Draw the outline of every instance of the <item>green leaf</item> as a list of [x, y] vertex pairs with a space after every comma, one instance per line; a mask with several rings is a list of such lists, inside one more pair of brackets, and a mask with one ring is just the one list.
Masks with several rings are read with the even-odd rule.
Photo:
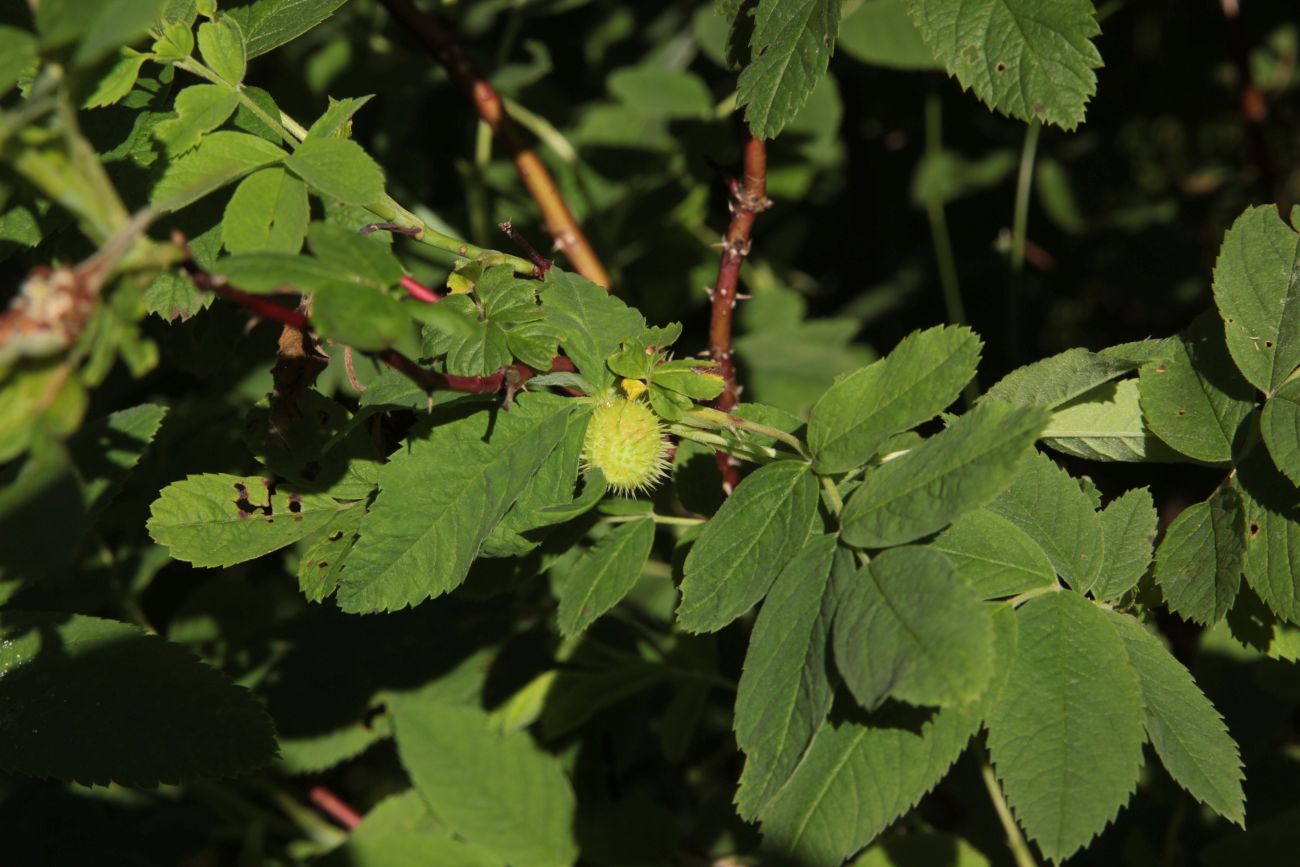
[[161, 15], [163, 0], [51, 0], [40, 4], [35, 9], [36, 26], [41, 33], [41, 45], [46, 48], [58, 47], [79, 40], [80, 44], [72, 56], [72, 65], [79, 67], [89, 66], [119, 48], [142, 36]]
[[993, 403], [983, 403], [955, 421], [950, 427], [910, 451], [869, 471], [862, 485], [849, 498], [842, 515], [842, 535], [848, 543], [863, 547], [883, 547], [910, 542], [941, 529], [961, 514], [987, 504], [1012, 482], [1017, 466], [1029, 451], [1049, 417], [1045, 410], [1033, 407], [1014, 407]]
[[[0, 96], [5, 95], [19, 80], [36, 59], [36, 39], [28, 31], [8, 26], [0, 26]], [[102, 81], [96, 92], [105, 86]], [[111, 72], [106, 78], [113, 77]]]
[[953, 151], [941, 149], [924, 153], [917, 166], [912, 182], [911, 201], [920, 208], [940, 206], [970, 194], [997, 186], [1010, 175], [1017, 165], [1017, 156], [1008, 149], [993, 151], [978, 159], [969, 159]]
[[354, 508], [339, 513], [337, 517], [321, 531], [316, 541], [302, 554], [298, 568], [299, 589], [309, 602], [321, 602], [336, 590], [349, 555], [358, 537], [358, 529], [364, 514], [363, 510]]
[[831, 384], [838, 374], [859, 368], [872, 360], [875, 354], [851, 341], [862, 326], [856, 319], [839, 318], [788, 322], [748, 333], [734, 339], [735, 352], [748, 379], [755, 399], [793, 413], [806, 415], [810, 406]]
[[425, 867], [502, 867], [503, 862], [481, 848], [455, 838], [447, 828], [433, 816], [417, 791], [410, 790], [381, 800], [366, 815], [362, 822], [348, 833], [344, 844], [333, 850], [319, 862], [320, 867], [393, 867], [398, 864]]
[[1137, 367], [1136, 363], [1120, 358], [1114, 358], [1079, 348], [1075, 348], [1014, 370], [987, 390], [981, 399], [1019, 405], [1032, 405], [1056, 408]]
[[614, 377], [606, 365], [606, 359], [617, 350], [624, 340], [638, 335], [645, 330], [645, 322], [641, 314], [610, 294], [604, 289], [577, 275], [551, 268], [546, 274], [540, 297], [548, 322], [561, 336], [562, 348], [586, 380], [601, 391], [614, 383]]
[[826, 723], [817, 733], [791, 779], [759, 813], [764, 847], [772, 856], [772, 864], [797, 864], [801, 867], [836, 867], [915, 805], [946, 774], [979, 726], [978, 714], [951, 708], [932, 713], [890, 704], [863, 722]]
[[1104, 540], [1104, 564], [1097, 579], [1090, 589], [1095, 598], [1102, 600], [1116, 599], [1137, 585], [1152, 560], [1152, 551], [1158, 528], [1158, 517], [1150, 491], [1146, 488], [1131, 489], [1110, 502], [1100, 515]]
[[219, 131], [205, 136], [193, 151], [170, 163], [152, 191], [151, 202], [160, 210], [176, 210], [260, 168], [280, 162], [286, 155], [282, 149], [256, 136], [241, 132]]
[[964, 88], [972, 90], [989, 108], [1027, 122], [1042, 121], [1071, 131], [1084, 120], [1086, 102], [1096, 93], [1096, 70], [1103, 62], [1091, 39], [1100, 33], [1091, 0], [907, 0], [913, 20], [931, 49]]
[[1056, 581], [1056, 572], [1042, 548], [1020, 528], [1005, 518], [986, 509], [978, 509], [960, 516], [929, 545], [947, 556], [963, 580], [969, 584], [981, 598], [990, 599], [1012, 596], [1037, 587], [1048, 586]]
[[1300, 363], [1300, 275], [1300, 237], [1281, 217], [1273, 205], [1247, 208], [1226, 233], [1215, 267], [1213, 285], [1215, 301], [1225, 324], [1227, 346], [1238, 368], [1253, 385], [1268, 394], [1272, 394]]
[[573, 835], [574, 793], [557, 759], [539, 750], [526, 732], [499, 733], [491, 728], [487, 714], [477, 708], [445, 706], [427, 698], [395, 696], [391, 699], [398, 754], [424, 801], [455, 834], [517, 867], [567, 867], [576, 861], [578, 852]]
[[571, 400], [543, 393], [520, 394], [509, 411], [487, 412], [481, 401], [438, 409], [428, 421], [419, 423], [405, 445], [380, 472], [380, 492], [362, 524], [361, 537], [353, 551], [338, 596], [340, 607], [353, 613], [398, 609], [453, 590], [462, 582], [488, 534], [523, 491], [530, 479], [565, 434], [566, 414], [574, 407]]
[[976, 372], [982, 343], [970, 329], [956, 325], [915, 332], [903, 339], [887, 357], [841, 378], [814, 404], [809, 420], [808, 441], [818, 473], [845, 472], [869, 460], [889, 436], [933, 418], [951, 404]]
[[152, 52], [160, 62], [177, 61], [190, 57], [194, 49], [194, 36], [191, 22], [177, 21], [171, 21], [161, 28], [159, 37], [152, 46]]
[[382, 170], [360, 145], [351, 140], [335, 138], [322, 138], [303, 141], [291, 155], [285, 158], [285, 165], [317, 191], [347, 204], [363, 207], [380, 201], [384, 195], [384, 178]]
[[576, 565], [565, 580], [559, 599], [557, 618], [561, 633], [567, 637], [580, 634], [594, 621], [617, 604], [632, 588], [646, 563], [654, 540], [654, 521], [646, 519], [638, 519], [619, 525], [595, 544]]
[[1109, 823], [1133, 793], [1141, 769], [1145, 711], [1137, 678], [1107, 612], [1075, 592], [1058, 592], [1030, 599], [1017, 610], [1020, 637], [1005, 687], [986, 717], [989, 751], [1008, 802], [1021, 826], [1049, 859], [1060, 862], [1085, 845]]
[[311, 223], [308, 233], [308, 243], [314, 255], [322, 261], [347, 272], [376, 287], [390, 287], [396, 285], [404, 274], [404, 270], [389, 246], [378, 239], [334, 223]]
[[677, 612], [678, 626], [689, 632], [711, 632], [720, 629], [751, 608], [764, 596], [785, 566], [804, 547], [817, 514], [818, 485], [807, 464], [796, 461], [778, 461], [760, 468], [741, 482], [731, 496], [701, 530], [683, 564], [682, 600]]
[[259, 557], [284, 547], [317, 531], [333, 520], [341, 507], [331, 498], [313, 494], [303, 495], [276, 491], [274, 482], [269, 479], [221, 474], [190, 475], [164, 488], [151, 507], [147, 528], [153, 540], [167, 547], [172, 557], [199, 566], [229, 566]]
[[1274, 467], [1263, 445], [1257, 442], [1237, 462], [1237, 474], [1234, 483], [1242, 495], [1246, 510], [1246, 536], [1245, 577], [1262, 601], [1279, 616], [1293, 623], [1300, 623], [1300, 491]]
[[1041, 436], [1043, 444], [1061, 453], [1090, 460], [1105, 461], [1175, 461], [1182, 458], [1155, 437], [1144, 421], [1140, 403], [1139, 380], [1130, 378], [1100, 385], [1059, 407]]
[[375, 351], [388, 348], [406, 336], [411, 327], [411, 319], [403, 303], [381, 291], [351, 282], [339, 282], [316, 286], [312, 298], [312, 324], [316, 331], [322, 336], [364, 351]]
[[197, 43], [202, 60], [227, 83], [236, 86], [242, 82], [246, 68], [246, 45], [242, 30], [236, 20], [226, 14], [215, 21], [202, 23], [197, 31]]
[[1231, 609], [1237, 597], [1244, 565], [1246, 524], [1245, 510], [1238, 490], [1230, 485], [1217, 490], [1207, 501], [1190, 505], [1170, 524], [1156, 553], [1154, 577], [1170, 609], [1185, 619], [1205, 625], [1216, 623]]
[[706, 118], [711, 115], [714, 101], [711, 93], [703, 81], [692, 73], [656, 66], [619, 68], [608, 75], [606, 85], [610, 93], [639, 112], [660, 117], [696, 119]]
[[1295, 484], [1300, 485], [1300, 380], [1293, 380], [1282, 385], [1264, 405], [1260, 422], [1261, 435], [1275, 465]]
[[309, 292], [341, 283], [356, 288], [363, 288], [352, 282], [348, 273], [338, 267], [307, 256], [272, 252], [245, 253], [219, 259], [211, 268], [213, 273], [226, 277], [231, 284], [243, 291], [258, 294], [285, 292]]
[[168, 155], [173, 157], [195, 147], [204, 135], [222, 125], [234, 112], [238, 104], [238, 94], [229, 88], [212, 84], [198, 84], [187, 87], [176, 96], [175, 107], [178, 117], [160, 122], [153, 130], [154, 136], [164, 143]]
[[141, 787], [205, 778], [234, 776], [268, 764], [276, 749], [271, 722], [255, 697], [181, 648], [128, 624], [79, 615], [5, 611], [0, 614], [0, 708], [0, 767], [7, 773], [68, 780], [88, 785], [120, 784]]
[[249, 59], [262, 55], [301, 36], [327, 19], [348, 0], [256, 0], [251, 4], [232, 10], [229, 14], [239, 20], [247, 41], [247, 55]]
[[838, 46], [851, 57], [865, 63], [897, 69], [922, 70], [943, 69], [943, 64], [936, 59], [908, 14], [904, 0], [865, 0], [859, 6], [846, 14], [842, 20]]
[[838, 31], [842, 0], [758, 0], [751, 40], [752, 60], [739, 77], [736, 104], [747, 107], [745, 118], [753, 134], [766, 139], [774, 138], [802, 107], [818, 81], [825, 73]]
[[343, 137], [348, 139], [351, 126], [351, 118], [372, 99], [373, 95], [337, 100], [330, 96], [327, 110], [314, 122], [308, 130], [307, 138]]
[[545, 538], [547, 528], [575, 517], [594, 507], [607, 486], [603, 474], [596, 469], [599, 479], [589, 478], [580, 497], [573, 497], [587, 427], [591, 414], [589, 407], [581, 406], [568, 416], [564, 438], [529, 481], [527, 486], [499, 524], [491, 532], [482, 549], [482, 556], [519, 556], [534, 550]]
[[971, 590], [944, 555], [930, 548], [909, 546], [885, 550], [862, 569], [841, 600], [834, 622], [834, 651], [837, 668], [856, 700], [870, 711], [888, 697], [919, 705], [966, 706], [982, 694], [992, 675], [994, 628], [988, 609]]
[[891, 836], [877, 842], [852, 862], [852, 867], [929, 867], [934, 864], [946, 867], [990, 867], [990, 861], [979, 849], [964, 839], [943, 832], [910, 830], [906, 835]]
[[1167, 357], [1143, 365], [1140, 371], [1141, 406], [1148, 427], [1167, 444], [1189, 457], [1209, 462], [1230, 461], [1237, 429], [1254, 407], [1254, 390], [1235, 370], [1224, 347], [1222, 323], [1209, 313], [1201, 317], [1172, 343]]
[[[150, 55], [127, 48], [122, 48], [120, 58], [100, 79], [95, 88], [83, 103], [83, 108], [105, 107], [117, 103], [126, 97], [134, 87], [144, 62], [150, 59]], [[0, 68], [0, 94], [2, 94], [12, 82], [6, 83], [8, 69]], [[12, 49], [7, 49], [0, 41], [0, 56]], [[0, 28], [0, 40], [3, 40], [3, 33], [8, 28]]]
[[1136, 674], [1145, 707], [1145, 727], [1156, 752], [1173, 778], [1194, 797], [1237, 825], [1245, 827], [1245, 798], [1242, 789], [1242, 765], [1238, 750], [1221, 717], [1185, 667], [1175, 659], [1156, 637], [1130, 616], [1109, 612], [1108, 617], [1123, 643], [1128, 660]]
[[305, 184], [279, 167], [259, 170], [241, 181], [227, 205], [222, 222], [222, 238], [225, 249], [234, 254], [265, 251], [295, 254], [301, 249], [310, 216], [310, 205]]
[[989, 505], [989, 510], [1005, 518], [1022, 530], [1042, 548], [1059, 574], [1076, 589], [1090, 588], [1100, 573], [1104, 560], [1104, 529], [1092, 500], [1076, 481], [1044, 454], [1034, 452], [1021, 466], [1011, 486]]
[[838, 594], [831, 589], [833, 561], [838, 583], [855, 577], [851, 555], [845, 550], [837, 554], [835, 535], [821, 535], [813, 537], [778, 576], [757, 618], [749, 642], [735, 700], [734, 723], [737, 744], [747, 757], [736, 796], [737, 809], [742, 818], [752, 819], [794, 772], [802, 755], [831, 708], [835, 690], [828, 670], [828, 643]]
[[83, 502], [91, 513], [102, 510], [127, 477], [157, 433], [168, 410], [162, 405], [147, 403], [117, 411], [87, 424], [80, 429], [70, 444], [82, 490]]

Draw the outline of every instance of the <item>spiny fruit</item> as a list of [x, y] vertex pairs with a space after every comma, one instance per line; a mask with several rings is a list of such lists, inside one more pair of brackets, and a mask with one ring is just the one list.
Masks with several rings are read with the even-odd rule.
[[666, 476], [669, 464], [666, 456], [669, 446], [663, 437], [663, 430], [658, 418], [650, 408], [641, 402], [616, 397], [594, 409], [587, 429], [582, 458], [585, 467], [601, 469], [614, 493], [625, 494], [650, 490]]

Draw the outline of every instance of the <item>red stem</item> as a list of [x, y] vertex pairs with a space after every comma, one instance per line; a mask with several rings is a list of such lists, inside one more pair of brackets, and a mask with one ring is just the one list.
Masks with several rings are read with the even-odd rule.
[[[764, 139], [750, 135], [744, 145], [744, 182], [730, 181], [732, 219], [721, 245], [723, 250], [717, 279], [713, 290], [710, 329], [710, 354], [726, 384], [724, 391], [713, 403], [718, 409], [729, 413], [735, 406], [739, 395], [733, 359], [732, 327], [741, 266], [751, 247], [751, 232], [757, 214], [771, 206], [766, 194], [767, 157]], [[724, 488], [729, 493], [739, 481], [735, 463], [720, 451], [716, 456], [723, 475]]]
[[341, 825], [349, 830], [356, 828], [362, 821], [363, 817], [359, 814], [329, 789], [323, 786], [313, 786], [308, 793], [309, 799], [325, 813]]
[[443, 296], [420, 283], [408, 275], [402, 275], [400, 282], [401, 286], [413, 297], [426, 303], [436, 303], [441, 300]]

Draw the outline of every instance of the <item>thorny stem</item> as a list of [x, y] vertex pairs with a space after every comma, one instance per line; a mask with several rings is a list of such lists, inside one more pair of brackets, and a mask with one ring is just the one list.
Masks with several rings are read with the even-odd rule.
[[[745, 142], [743, 181], [731, 181], [731, 220], [721, 244], [722, 252], [717, 279], [713, 288], [710, 327], [710, 354], [726, 384], [723, 392], [714, 402], [715, 408], [729, 413], [739, 401], [733, 358], [732, 328], [741, 266], [750, 251], [752, 226], [758, 213], [771, 206], [766, 196], [767, 154], [764, 139], [750, 134]], [[726, 454], [719, 452], [717, 458], [725, 492], [729, 494], [740, 481], [735, 465]]]
[[984, 761], [981, 765], [981, 775], [999, 819], [1007, 836], [1007, 844], [1018, 867], [1037, 867], [1036, 862], [1007, 805], [990, 764]]
[[[470, 377], [445, 374], [426, 369], [394, 348], [364, 353], [389, 365], [427, 391], [440, 390], [486, 394], [518, 388], [535, 372], [524, 364], [510, 365], [491, 375]], [[225, 279], [202, 270], [191, 260], [186, 262], [185, 268], [195, 285], [226, 300], [244, 307], [259, 317], [288, 327], [306, 332], [310, 330], [310, 322], [307, 316], [297, 310], [284, 307], [266, 297], [245, 292], [229, 285]], [[553, 362], [553, 369], [569, 369], [568, 359], [556, 358]]]
[[535, 151], [529, 147], [508, 112], [502, 98], [466, 55], [452, 30], [438, 17], [420, 12], [410, 0], [380, 0], [389, 11], [447, 71], [451, 78], [473, 104], [480, 117], [502, 140], [522, 181], [539, 207], [547, 230], [553, 236], [556, 247], [566, 255], [577, 272], [598, 285], [609, 288], [612, 280], [578, 224], [549, 172]]

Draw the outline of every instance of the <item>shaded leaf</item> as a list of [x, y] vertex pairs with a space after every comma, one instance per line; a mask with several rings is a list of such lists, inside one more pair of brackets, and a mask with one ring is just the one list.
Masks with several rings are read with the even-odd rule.
[[1050, 585], [1056, 580], [1055, 569], [1041, 547], [1014, 523], [988, 509], [978, 509], [960, 516], [929, 545], [947, 556], [959, 574], [982, 598], [991, 599], [1012, 596], [1033, 588]]
[[739, 77], [736, 104], [746, 107], [745, 119], [754, 135], [768, 139], [774, 138], [799, 111], [818, 81], [825, 73], [838, 31], [842, 0], [758, 0], [751, 40], [752, 60]]
[[1260, 420], [1260, 433], [1274, 463], [1293, 483], [1300, 485], [1300, 380], [1293, 380], [1286, 383], [1265, 403]]
[[561, 633], [567, 636], [578, 634], [621, 600], [632, 588], [646, 563], [654, 540], [654, 521], [646, 519], [637, 519], [617, 526], [586, 553], [566, 578], [560, 595], [557, 619]]
[[1146, 487], [1128, 491], [1108, 504], [1101, 514], [1104, 542], [1104, 563], [1097, 579], [1090, 589], [1095, 598], [1103, 600], [1115, 599], [1135, 587], [1151, 562], [1153, 547], [1158, 527], [1158, 517], [1150, 491]]
[[300, 250], [311, 214], [305, 183], [280, 168], [268, 168], [254, 173], [240, 182], [226, 207], [222, 223], [223, 246], [231, 253], [270, 251], [294, 254]]
[[1214, 493], [1207, 501], [1190, 505], [1170, 524], [1156, 553], [1154, 576], [1170, 609], [1184, 618], [1209, 626], [1221, 619], [1233, 605], [1237, 596], [1243, 570], [1246, 525], [1245, 512], [1240, 495], [1235, 487], [1227, 486]]
[[380, 201], [384, 195], [384, 175], [378, 164], [354, 141], [336, 138], [319, 138], [303, 141], [284, 161], [286, 166], [310, 185], [314, 190], [347, 204], [363, 207]]
[[256, 136], [241, 132], [219, 131], [207, 135], [193, 151], [184, 155], [169, 165], [153, 189], [150, 201], [157, 207], [164, 210], [176, 210], [258, 169], [278, 162], [285, 158], [286, 153], [278, 147]]

